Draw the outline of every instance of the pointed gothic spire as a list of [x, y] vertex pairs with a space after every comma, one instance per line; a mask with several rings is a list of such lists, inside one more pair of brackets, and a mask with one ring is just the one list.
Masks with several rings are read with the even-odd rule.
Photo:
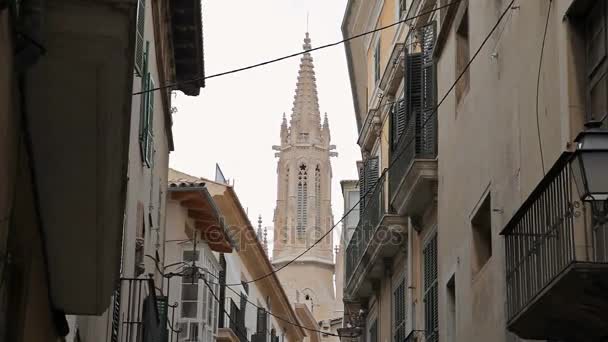
[[320, 129], [321, 123], [316, 82], [312, 55], [308, 52], [312, 47], [308, 31], [304, 40], [303, 48], [306, 52], [302, 55], [298, 75], [291, 117], [291, 131], [296, 137], [301, 133], [306, 133], [312, 138], [320, 136]]
[[284, 144], [288, 142], [289, 134], [288, 126], [287, 125], [287, 121], [285, 116], [285, 112], [283, 112], [283, 116], [281, 125], [281, 129], [280, 133], [281, 143]]
[[256, 235], [266, 254], [268, 255], [267, 240], [267, 230], [266, 228], [262, 229], [262, 220], [261, 213], [258, 217], [258, 226], [257, 230]]
[[264, 250], [268, 256], [268, 248], [267, 231], [267, 227], [264, 227], [264, 231], [263, 246]]

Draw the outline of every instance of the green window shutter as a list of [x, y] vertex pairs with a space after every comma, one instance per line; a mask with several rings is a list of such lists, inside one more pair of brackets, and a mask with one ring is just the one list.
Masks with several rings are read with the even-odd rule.
[[423, 264], [424, 298], [423, 300], [425, 308], [425, 321], [426, 341], [434, 342], [439, 340], [438, 333], [438, 303], [437, 280], [437, 233], [426, 243], [423, 252]]
[[[146, 122], [146, 127], [145, 131], [146, 137], [145, 152], [145, 160], [148, 167], [152, 166], [153, 160], [153, 152], [154, 148], [153, 133], [154, 104], [154, 91], [149, 91], [147, 97]], [[155, 84], [150, 73], [147, 74], [148, 84], [147, 90], [151, 90], [155, 88]]]
[[361, 167], [360, 167], [358, 171], [359, 173], [359, 196], [360, 194], [359, 206], [360, 212], [362, 212], [364, 208], [365, 204], [365, 191], [366, 193], [365, 186], [365, 167], [363, 166]]
[[143, 161], [147, 160], [146, 159], [147, 131], [148, 114], [149, 104], [148, 106], [150, 93], [146, 91], [149, 89], [148, 57], [149, 55], [149, 42], [146, 42], [145, 47], [145, 51], [143, 57], [142, 82], [141, 90], [144, 92], [141, 95], [139, 127], [140, 153]]
[[135, 62], [134, 60], [135, 69], [139, 75], [143, 77], [146, 75], [144, 66], [145, 64], [145, 60], [144, 49], [148, 50], [144, 45], [144, 39], [145, 17], [145, 0], [138, 0], [136, 31]]

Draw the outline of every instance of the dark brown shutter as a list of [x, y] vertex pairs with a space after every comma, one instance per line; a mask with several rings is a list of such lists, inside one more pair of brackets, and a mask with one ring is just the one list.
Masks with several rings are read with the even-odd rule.
[[267, 331], [267, 313], [265, 309], [263, 308], [258, 308], [257, 313], [257, 333], [262, 335], [266, 335]]
[[421, 112], [416, 122], [417, 126], [417, 147], [416, 152], [423, 157], [430, 157], [435, 155], [436, 147], [435, 141], [436, 131], [436, 115], [435, 111], [437, 102], [436, 95], [436, 68], [433, 58], [433, 54], [436, 38], [436, 28], [435, 21], [420, 28], [422, 40], [421, 89]]

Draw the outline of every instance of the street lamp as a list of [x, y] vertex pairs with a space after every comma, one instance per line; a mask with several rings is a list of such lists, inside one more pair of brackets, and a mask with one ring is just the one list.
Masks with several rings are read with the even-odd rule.
[[575, 140], [577, 146], [574, 159], [572, 164], [575, 181], [580, 192], [580, 197], [582, 201], [589, 202], [608, 201], [608, 129], [601, 128], [602, 121], [592, 121], [585, 124], [586, 130], [580, 133]]

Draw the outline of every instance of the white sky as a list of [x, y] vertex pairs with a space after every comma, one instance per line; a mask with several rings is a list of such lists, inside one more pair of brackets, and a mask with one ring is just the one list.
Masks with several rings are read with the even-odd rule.
[[[262, 215], [263, 225], [271, 227], [276, 198], [276, 160], [272, 146], [280, 143], [280, 125], [283, 111], [290, 118], [300, 57], [291, 59], [230, 75], [208, 80], [199, 97], [188, 97], [179, 92], [173, 102], [178, 111], [174, 116], [173, 132], [176, 150], [170, 154], [170, 166], [191, 175], [214, 179], [216, 161], [227, 178], [235, 181], [235, 190], [243, 206], [248, 209], [249, 217], [256, 228], [258, 214]], [[340, 28], [347, 0], [203, 0], [204, 52], [206, 75], [213, 74], [301, 51], [306, 27], [306, 17], [309, 12], [309, 30], [313, 47], [343, 39]], [[357, 132], [345, 55], [343, 45], [312, 52], [315, 66], [321, 113], [328, 112], [333, 144], [337, 145], [338, 157], [332, 159], [332, 205], [335, 223], [339, 220], [343, 212], [343, 201], [339, 184], [340, 180], [357, 178], [355, 161], [361, 158], [356, 144]], [[269, 228], [269, 243], [273, 240]], [[334, 244], [338, 240], [334, 233]]]

